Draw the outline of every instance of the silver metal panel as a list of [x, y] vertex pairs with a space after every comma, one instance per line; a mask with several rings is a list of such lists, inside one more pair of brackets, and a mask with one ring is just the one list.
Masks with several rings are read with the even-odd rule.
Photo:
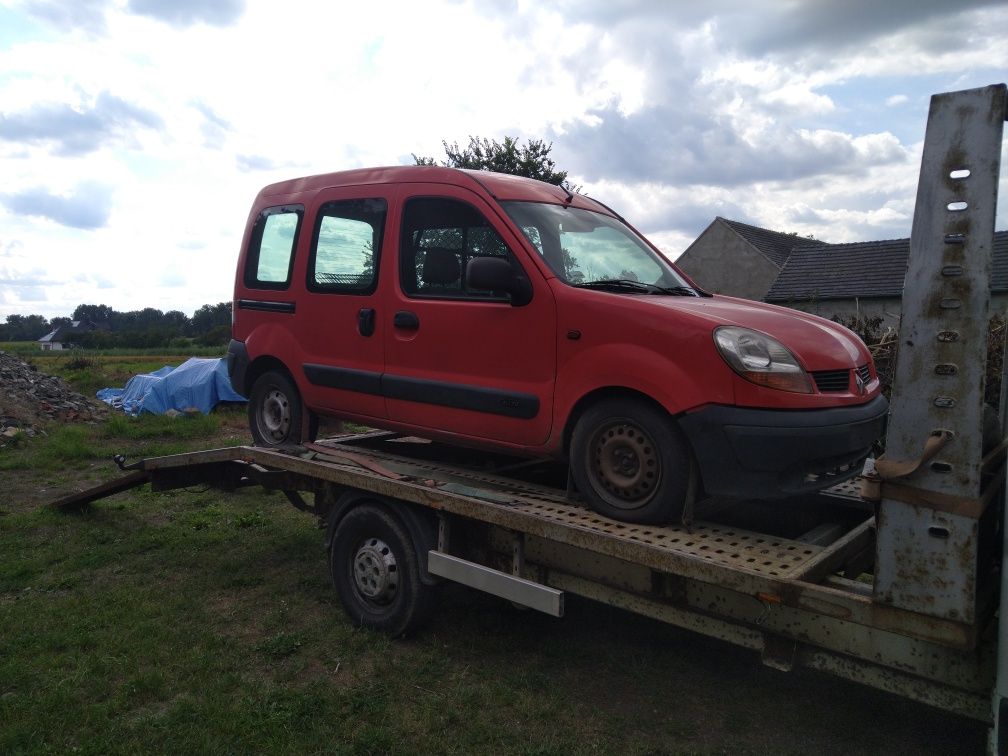
[[978, 496], [980, 488], [981, 429], [990, 275], [1005, 104], [1004, 84], [932, 96], [921, 167], [904, 289], [900, 335], [886, 454], [892, 460], [918, 459], [930, 432], [940, 429], [952, 430], [956, 435], [935, 460], [905, 479], [917, 487], [962, 496]]
[[902, 319], [886, 454], [891, 461], [919, 460], [928, 437], [936, 431], [951, 431], [953, 436], [934, 458], [898, 481], [906, 487], [899, 500], [886, 495], [884, 484], [878, 527], [875, 592], [877, 602], [946, 619], [971, 623], [977, 621], [977, 563], [980, 538], [976, 509], [972, 515], [948, 514], [956, 508], [926, 503], [921, 492], [975, 501], [981, 494], [982, 422], [994, 225], [1007, 91], [1004, 84], [932, 96], [921, 167], [903, 296]]
[[[1000, 743], [1008, 743], [1008, 721], [1002, 723], [1001, 716], [1002, 703], [1008, 700], [1008, 625], [1005, 608], [1008, 608], [1008, 496], [1006, 496], [1002, 529], [1002, 561], [1000, 593], [1001, 620], [998, 624], [997, 635], [997, 659], [996, 682], [991, 703], [994, 726], [991, 735], [992, 753], [998, 752]], [[1006, 401], [1004, 392], [1002, 392], [1002, 402]], [[1006, 480], [1006, 492], [1008, 492], [1008, 480]]]
[[736, 594], [699, 583], [690, 583], [685, 603], [673, 603], [611, 587], [583, 578], [550, 569], [548, 582], [569, 592], [763, 653], [772, 645], [794, 648], [789, 661], [796, 665], [820, 669], [845, 678], [984, 721], [990, 720], [986, 703], [993, 666], [983, 653], [966, 653], [829, 618], [784, 607], [762, 604], [753, 597]]
[[428, 569], [430, 573], [468, 586], [476, 589], [540, 611], [559, 618], [563, 615], [563, 592], [526, 579], [498, 571], [491, 568], [437, 551], [431, 550], [428, 554]]
[[877, 562], [874, 598], [881, 602], [972, 624], [976, 619], [977, 549], [979, 538], [979, 522], [976, 518], [959, 516], [897, 501], [885, 501], [881, 508], [877, 541]]

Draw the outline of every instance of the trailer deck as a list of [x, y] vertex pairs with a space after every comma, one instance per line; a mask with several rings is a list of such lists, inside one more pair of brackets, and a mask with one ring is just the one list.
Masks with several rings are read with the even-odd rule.
[[697, 503], [693, 523], [658, 527], [613, 521], [585, 508], [564, 489], [535, 480], [557, 480], [559, 471], [516, 459], [487, 468], [485, 455], [468, 455], [476, 466], [464, 464], [466, 453], [457, 449], [455, 463], [433, 461], [444, 451], [426, 441], [378, 431], [281, 450], [242, 446], [145, 459], [125, 467], [125, 477], [53, 503], [63, 510], [77, 509], [96, 499], [149, 482], [154, 491], [208, 484], [226, 491], [253, 484], [283, 492], [294, 505], [325, 519], [341, 495], [349, 490], [394, 506], [419, 508], [438, 518], [439, 534], [422, 565], [429, 574], [461, 582], [558, 616], [563, 615], [563, 592], [594, 599], [759, 651], [765, 664], [782, 669], [807, 665], [985, 721], [990, 719], [989, 693], [994, 679], [994, 656], [989, 644], [980, 643], [980, 634], [994, 612], [991, 600], [983, 623], [970, 625], [936, 618], [874, 602], [870, 573], [875, 553], [875, 516], [850, 483], [798, 502], [776, 502], [773, 533], [737, 524], [753, 517], [753, 503], [708, 500]]

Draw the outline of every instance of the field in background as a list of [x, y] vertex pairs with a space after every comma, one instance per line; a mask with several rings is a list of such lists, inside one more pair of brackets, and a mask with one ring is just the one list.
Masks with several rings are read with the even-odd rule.
[[[55, 513], [44, 504], [83, 481], [95, 482], [115, 475], [111, 455], [124, 452], [132, 458], [245, 443], [248, 439], [243, 407], [228, 407], [205, 418], [111, 417], [101, 425], [55, 427], [0, 452], [0, 752], [258, 751], [372, 753], [947, 753], [978, 753], [984, 745], [985, 726], [805, 670], [786, 674], [762, 667], [756, 654], [573, 597], [561, 621], [455, 586], [445, 586], [439, 610], [425, 631], [397, 642], [353, 626], [343, 613], [328, 582], [322, 534], [313, 518], [291, 508], [282, 496], [249, 489], [229, 496], [201, 488], [157, 494], [141, 489], [97, 503], [81, 516]], [[156, 355], [103, 355], [94, 368], [69, 368], [65, 362], [33, 360], [40, 369], [59, 373], [76, 385], [121, 385], [120, 377], [184, 360]]]

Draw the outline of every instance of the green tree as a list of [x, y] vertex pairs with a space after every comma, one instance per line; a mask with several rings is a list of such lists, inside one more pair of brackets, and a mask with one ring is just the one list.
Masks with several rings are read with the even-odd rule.
[[0, 330], [0, 340], [7, 341], [33, 341], [47, 334], [51, 329], [49, 322], [44, 316], [34, 314], [30, 315], [11, 314], [6, 317], [6, 324]]
[[[450, 144], [446, 141], [442, 142], [447, 158], [441, 165], [448, 167], [482, 170], [524, 176], [560, 186], [570, 191], [576, 191], [580, 188], [572, 186], [567, 182], [568, 172], [557, 170], [555, 161], [550, 156], [553, 144], [537, 139], [528, 139], [523, 146], [515, 137], [505, 136], [503, 142], [470, 136], [468, 146], [462, 149], [456, 141]], [[413, 155], [416, 165], [436, 165], [435, 158]]]
[[232, 303], [227, 301], [212, 305], [206, 304], [197, 309], [190, 320], [190, 326], [191, 334], [195, 337], [204, 336], [220, 326], [230, 328]]

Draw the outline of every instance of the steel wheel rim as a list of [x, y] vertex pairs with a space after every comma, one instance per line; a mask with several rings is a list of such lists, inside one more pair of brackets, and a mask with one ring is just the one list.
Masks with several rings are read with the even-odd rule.
[[653, 498], [660, 484], [662, 476], [661, 458], [653, 439], [638, 424], [625, 420], [612, 420], [600, 426], [592, 435], [586, 450], [588, 470], [592, 484], [599, 496], [613, 507], [627, 510], [640, 508]]
[[383, 541], [372, 536], [360, 544], [353, 556], [351, 572], [355, 589], [364, 600], [378, 604], [389, 604], [394, 600], [398, 592], [399, 583], [398, 566], [395, 556], [390, 547]]
[[288, 437], [291, 424], [291, 408], [289, 398], [282, 392], [275, 388], [268, 391], [263, 400], [259, 415], [260, 427], [264, 435], [276, 442], [282, 442]]

